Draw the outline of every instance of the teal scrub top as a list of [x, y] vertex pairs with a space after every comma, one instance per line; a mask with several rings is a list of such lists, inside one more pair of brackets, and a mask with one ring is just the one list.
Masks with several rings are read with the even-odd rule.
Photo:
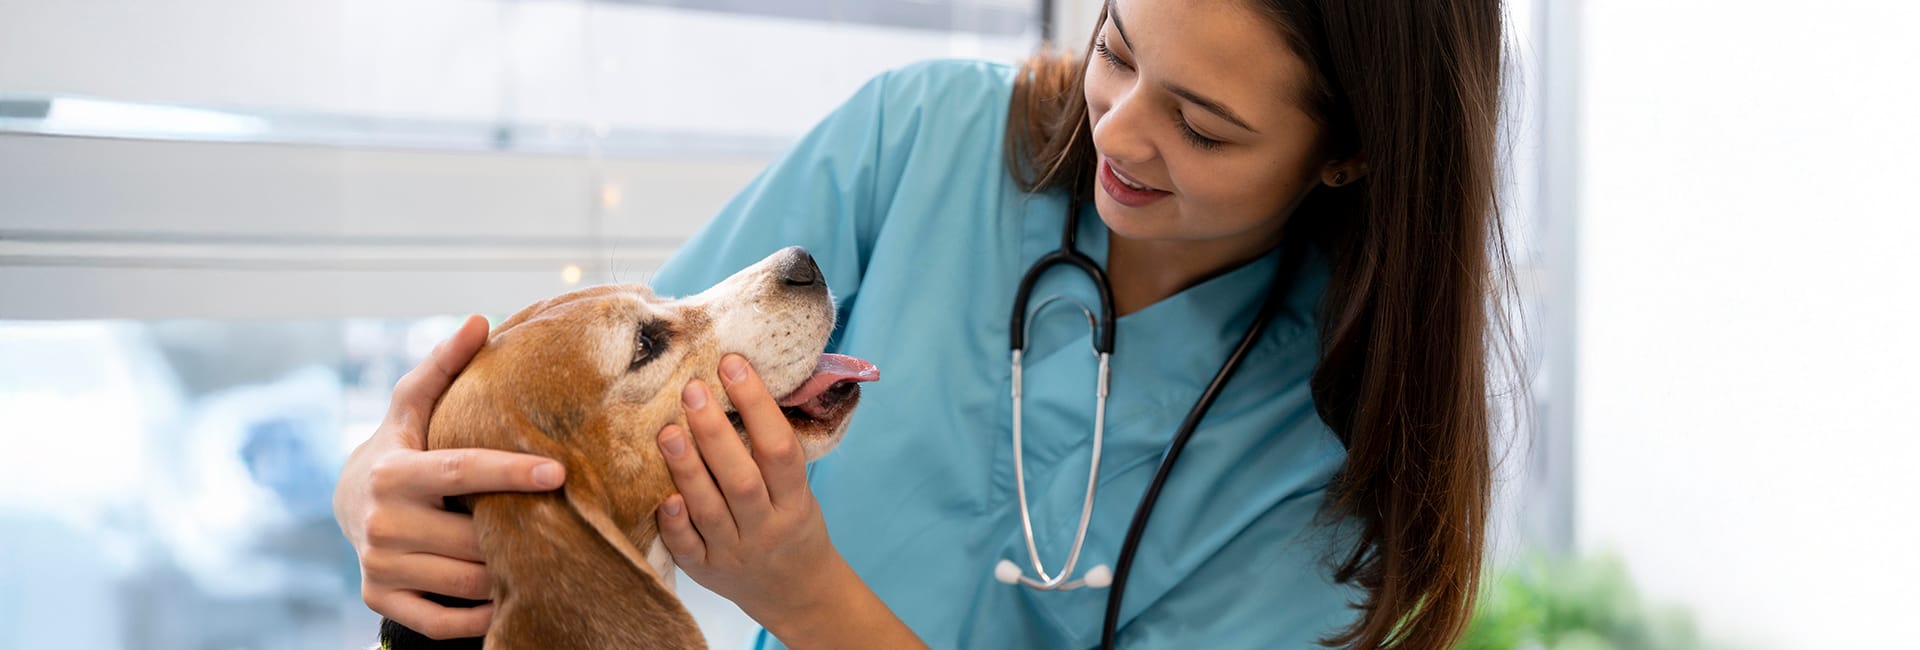
[[[1084, 648], [1098, 645], [1108, 589], [1045, 592], [995, 581], [994, 566], [1004, 557], [1031, 571], [1015, 493], [1010, 417], [1009, 316], [1017, 285], [1030, 264], [1059, 245], [1067, 202], [1064, 194], [1025, 194], [1015, 186], [1001, 155], [1015, 67], [984, 62], [935, 61], [895, 69], [870, 81], [741, 192], [658, 271], [652, 283], [662, 295], [691, 295], [787, 245], [810, 249], [836, 297], [841, 319], [830, 349], [870, 360], [880, 368], [838, 449], [811, 467], [810, 478], [836, 548], [894, 613], [934, 648]], [[1346, 458], [1343, 446], [1316, 415], [1308, 384], [1316, 359], [1315, 308], [1326, 284], [1325, 264], [1313, 260], [1300, 273], [1288, 301], [1198, 429], [1167, 484], [1140, 546], [1125, 596], [1118, 641], [1122, 647], [1304, 648], [1355, 619], [1358, 590], [1332, 582], [1332, 560], [1350, 547], [1351, 534], [1321, 518], [1330, 480]], [[1103, 457], [1094, 512], [1075, 576], [1095, 564], [1114, 564], [1132, 514], [1182, 419], [1248, 327], [1278, 262], [1271, 254], [1119, 319]], [[1082, 507], [1092, 436], [1097, 365], [1086, 320], [1077, 309], [1054, 307], [1034, 323], [1024, 362], [1024, 461], [1037, 546], [1048, 569], [1057, 572], [1066, 558]], [[1098, 305], [1083, 273], [1051, 271], [1035, 290], [1032, 305], [1057, 293]], [[1089, 204], [1080, 221], [1079, 248], [1104, 266], [1109, 233]], [[783, 647], [762, 630], [757, 647]]]

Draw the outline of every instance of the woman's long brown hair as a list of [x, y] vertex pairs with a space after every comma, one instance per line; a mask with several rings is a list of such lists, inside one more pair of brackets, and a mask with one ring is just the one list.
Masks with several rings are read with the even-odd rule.
[[[1331, 259], [1331, 280], [1321, 308], [1321, 350], [1311, 387], [1319, 415], [1347, 447], [1348, 457], [1332, 486], [1328, 513], [1336, 524], [1357, 526], [1357, 544], [1337, 557], [1334, 578], [1364, 591], [1357, 620], [1322, 643], [1357, 648], [1444, 648], [1456, 641], [1470, 619], [1479, 583], [1491, 491], [1491, 436], [1490, 354], [1510, 334], [1496, 302], [1511, 278], [1494, 196], [1502, 66], [1502, 14], [1498, 0], [1248, 0], [1270, 18], [1315, 77], [1305, 104], [1330, 136], [1336, 158], [1363, 157], [1370, 171], [1358, 183], [1315, 189], [1289, 217], [1286, 237], [1305, 237]], [[1010, 108], [1005, 150], [1009, 167], [1026, 191], [1090, 192], [1095, 159], [1083, 85], [1086, 52], [1036, 55], [1021, 71]]]

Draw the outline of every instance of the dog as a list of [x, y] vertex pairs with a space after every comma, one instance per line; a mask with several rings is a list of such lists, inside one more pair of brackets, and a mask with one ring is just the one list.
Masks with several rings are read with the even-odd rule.
[[[672, 591], [673, 566], [656, 530], [655, 509], [676, 490], [654, 439], [669, 422], [687, 426], [680, 399], [682, 386], [696, 378], [718, 387], [717, 368], [723, 354], [745, 355], [783, 408], [809, 462], [837, 445], [860, 398], [859, 383], [878, 379], [878, 370], [862, 359], [822, 353], [835, 324], [836, 309], [823, 275], [804, 248], [783, 249], [696, 296], [678, 300], [659, 298], [643, 285], [614, 285], [586, 288], [533, 304], [499, 324], [439, 402], [429, 423], [428, 446], [433, 449], [481, 447], [547, 456], [566, 466], [565, 486], [549, 493], [493, 493], [450, 498], [449, 508], [471, 513], [493, 584], [494, 617], [485, 638], [435, 641], [383, 619], [381, 645], [391, 649], [484, 647], [492, 649], [705, 648], [700, 629]], [[711, 392], [751, 448], [743, 426], [724, 390]], [[443, 604], [474, 606], [475, 602], [436, 597]]]

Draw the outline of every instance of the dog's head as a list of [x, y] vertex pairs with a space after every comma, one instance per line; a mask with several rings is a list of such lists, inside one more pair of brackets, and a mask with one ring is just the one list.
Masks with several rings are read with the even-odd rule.
[[[810, 461], [830, 451], [841, 438], [859, 398], [858, 383], [878, 378], [878, 371], [864, 360], [822, 353], [834, 326], [835, 310], [823, 276], [806, 250], [788, 247], [700, 294], [682, 299], [661, 298], [639, 285], [611, 285], [582, 289], [531, 305], [500, 324], [440, 402], [430, 427], [432, 447], [487, 447], [550, 455], [557, 447], [566, 450], [570, 486], [582, 470], [592, 471], [607, 490], [615, 519], [623, 528], [650, 521], [653, 508], [673, 490], [654, 440], [667, 423], [685, 423], [680, 390], [690, 379], [703, 379], [723, 409], [734, 410], [717, 377], [719, 362], [728, 352], [745, 355], [782, 407]], [[734, 426], [746, 440], [738, 415]]]

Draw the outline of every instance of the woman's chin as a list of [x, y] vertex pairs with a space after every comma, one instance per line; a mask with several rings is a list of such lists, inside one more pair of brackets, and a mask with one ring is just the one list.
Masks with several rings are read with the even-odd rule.
[[1165, 201], [1144, 207], [1128, 207], [1102, 195], [1096, 197], [1096, 208], [1102, 222], [1115, 237], [1137, 240], [1184, 239], [1180, 230], [1180, 221], [1171, 201]]

